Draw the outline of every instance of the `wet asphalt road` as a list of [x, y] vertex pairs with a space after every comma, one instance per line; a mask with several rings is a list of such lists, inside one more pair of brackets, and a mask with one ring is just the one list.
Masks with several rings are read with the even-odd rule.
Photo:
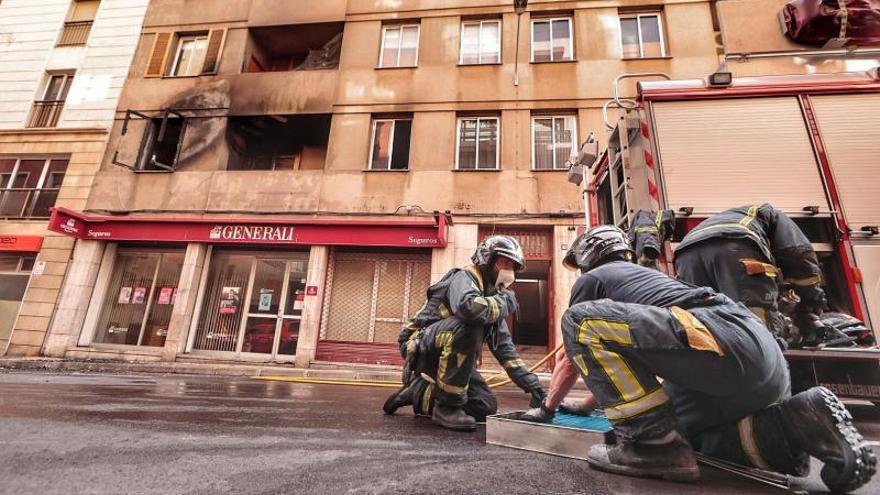
[[[701, 484], [687, 485], [620, 477], [591, 470], [585, 462], [486, 445], [482, 429], [475, 434], [446, 432], [409, 413], [392, 417], [383, 416], [379, 410], [389, 389], [260, 381], [226, 377], [0, 373], [0, 494], [244, 493], [251, 494], [363, 493], [586, 494], [674, 493], [678, 494], [785, 493], [703, 467]], [[865, 405], [854, 410], [868, 438], [880, 440], [880, 411]], [[522, 409], [527, 403], [523, 395], [512, 389], [501, 392], [502, 410]], [[876, 479], [858, 493], [880, 493], [880, 480]], [[808, 489], [821, 489], [815, 478], [804, 483]]]

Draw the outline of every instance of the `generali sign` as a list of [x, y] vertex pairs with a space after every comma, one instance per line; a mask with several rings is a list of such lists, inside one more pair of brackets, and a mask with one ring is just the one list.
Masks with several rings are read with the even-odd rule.
[[445, 246], [447, 241], [447, 219], [443, 215], [432, 221], [424, 219], [378, 220], [255, 219], [235, 219], [203, 217], [162, 217], [90, 215], [60, 207], [54, 209], [49, 224], [49, 230], [80, 239], [114, 242], [125, 241], [237, 244], [357, 246], [362, 247], [373, 246], [417, 248], [427, 249]]
[[216, 225], [212, 227], [208, 236], [210, 240], [227, 240], [281, 242], [294, 242], [294, 226], [259, 226], [237, 225]]

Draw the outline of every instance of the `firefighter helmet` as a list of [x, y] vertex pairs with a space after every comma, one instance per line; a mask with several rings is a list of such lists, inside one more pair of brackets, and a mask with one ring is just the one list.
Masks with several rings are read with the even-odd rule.
[[616, 254], [623, 260], [630, 261], [634, 260], [634, 254], [625, 232], [615, 226], [604, 225], [593, 228], [579, 236], [573, 243], [563, 260], [563, 265], [570, 270], [579, 270], [586, 272], [597, 266], [604, 260], [610, 256]]
[[517, 240], [511, 236], [501, 235], [494, 235], [488, 237], [481, 242], [474, 253], [471, 258], [472, 263], [477, 266], [483, 268], [491, 268], [497, 256], [501, 256], [510, 260], [516, 264], [515, 271], [521, 271], [525, 269], [525, 260], [522, 248]]

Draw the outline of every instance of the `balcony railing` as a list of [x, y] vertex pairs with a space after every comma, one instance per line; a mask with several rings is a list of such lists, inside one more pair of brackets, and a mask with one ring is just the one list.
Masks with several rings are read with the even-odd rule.
[[60, 190], [56, 188], [49, 189], [23, 188], [11, 188], [9, 189], [0, 189], [0, 218], [49, 218], [50, 214], [50, 208], [55, 205]]
[[35, 101], [27, 126], [27, 127], [32, 128], [56, 127], [64, 104], [64, 100], [44, 100], [40, 101]]
[[70, 46], [85, 45], [89, 35], [93, 23], [90, 19], [89, 21], [79, 21], [65, 22], [60, 38], [56, 46]]

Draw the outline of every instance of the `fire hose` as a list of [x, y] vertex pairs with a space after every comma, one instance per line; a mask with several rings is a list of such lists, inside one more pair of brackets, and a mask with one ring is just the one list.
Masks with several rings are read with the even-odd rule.
[[[359, 386], [389, 388], [397, 388], [401, 386], [401, 382], [393, 381], [376, 380], [338, 379], [301, 377], [280, 376], [266, 375], [268, 376], [255, 376], [251, 379], [270, 381], [282, 381], [298, 383], [321, 384]], [[533, 372], [544, 364], [561, 349], [563, 344], [559, 344], [558, 346], [529, 368], [529, 372]], [[500, 382], [489, 384], [489, 388], [496, 388], [510, 384], [513, 381], [509, 378]], [[503, 372], [497, 372], [488, 377], [485, 381], [489, 382], [502, 375]]]

